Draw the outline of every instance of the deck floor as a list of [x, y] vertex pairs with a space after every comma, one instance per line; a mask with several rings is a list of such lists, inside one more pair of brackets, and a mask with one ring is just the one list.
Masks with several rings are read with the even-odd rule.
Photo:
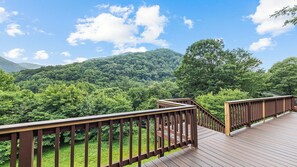
[[255, 166], [297, 166], [297, 113], [292, 112], [261, 124], [257, 125], [234, 134], [230, 137], [218, 132], [207, 129], [202, 127], [198, 127], [198, 149], [186, 148], [182, 150], [163, 157], [144, 164], [143, 166], [150, 167], [154, 167], [159, 166], [164, 167], [169, 166], [167, 167], [208, 166]]

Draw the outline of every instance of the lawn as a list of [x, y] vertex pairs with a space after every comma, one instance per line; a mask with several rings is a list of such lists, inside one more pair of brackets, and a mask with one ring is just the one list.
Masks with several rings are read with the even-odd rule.
[[[60, 148], [60, 156], [59, 163], [60, 167], [70, 167], [70, 145], [62, 145]], [[75, 143], [75, 166], [79, 167], [84, 166], [84, 152], [85, 146], [83, 142]], [[95, 167], [97, 164], [97, 140], [89, 140], [89, 167]], [[50, 148], [48, 149], [44, 149], [43, 153], [42, 166], [45, 167], [54, 167], [54, 156], [55, 158], [54, 148]], [[109, 146], [108, 142], [102, 142], [102, 148], [101, 163], [103, 166], [108, 164], [108, 156]], [[123, 145], [123, 159], [128, 159], [129, 155], [129, 138], [124, 136]], [[119, 162], [119, 141], [113, 141], [113, 162]], [[132, 145], [133, 152], [133, 156], [138, 156], [138, 138], [137, 134], [133, 134], [133, 147]], [[146, 131], [142, 129], [142, 153], [146, 153]], [[154, 150], [153, 140], [150, 140], [150, 150]], [[141, 162], [144, 163], [156, 158], [157, 157], [151, 157], [150, 159], [144, 160]], [[2, 166], [5, 167], [9, 167], [9, 161]], [[34, 166], [36, 166], [36, 155], [34, 161]], [[135, 163], [129, 166], [137, 166], [137, 163]], [[177, 150], [174, 150], [169, 153], [175, 152]]]

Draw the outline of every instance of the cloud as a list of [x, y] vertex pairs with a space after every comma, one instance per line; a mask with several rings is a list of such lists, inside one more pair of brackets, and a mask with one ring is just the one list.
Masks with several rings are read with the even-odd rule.
[[262, 38], [260, 39], [256, 42], [255, 42], [250, 45], [249, 50], [254, 51], [261, 51], [266, 49], [272, 45], [272, 39], [270, 38]]
[[87, 60], [87, 58], [83, 57], [79, 57], [75, 59], [70, 59], [64, 60], [65, 64], [69, 64], [77, 62], [82, 62]]
[[194, 24], [192, 20], [191, 19], [187, 19], [184, 15], [183, 20], [185, 25], [190, 29], [194, 28], [193, 27], [193, 23]]
[[66, 57], [70, 57], [72, 55], [67, 51], [63, 51], [65, 52], [61, 52], [61, 56], [62, 55]]
[[121, 48], [117, 50], [113, 50], [113, 55], [115, 55], [128, 52], [145, 52], [148, 50], [144, 47], [141, 47], [137, 48]]
[[19, 58], [24, 54], [22, 53], [26, 50], [20, 48], [16, 48], [14, 49], [13, 49], [7, 52], [4, 52], [4, 56], [10, 58], [11, 59], [15, 59]]
[[160, 7], [157, 5], [156, 5], [148, 7], [144, 6], [139, 8], [136, 14], [136, 17], [135, 22], [137, 26], [144, 26], [145, 30], [139, 35], [143, 38], [139, 40], [143, 43], [150, 43], [164, 47], [167, 47], [168, 44], [163, 40], [158, 39], [161, 33], [163, 33], [165, 25], [168, 20], [164, 15], [160, 15]]
[[295, 27], [292, 25], [283, 26], [285, 21], [285, 20], [289, 19], [289, 16], [283, 16], [276, 18], [271, 18], [270, 16], [276, 11], [280, 10], [284, 7], [297, 5], [297, 1], [295, 0], [260, 0], [260, 1], [259, 5], [258, 5], [255, 13], [250, 15], [249, 17], [257, 26], [256, 30], [259, 34], [263, 35], [264, 34], [271, 34], [272, 36], [276, 36], [282, 34], [291, 30]]
[[48, 54], [45, 50], [38, 50], [40, 51], [36, 51], [35, 54], [34, 59], [39, 60], [44, 60], [48, 59], [49, 55]]
[[103, 49], [100, 47], [96, 47], [96, 52], [98, 53], [103, 52]]
[[1, 7], [0, 8], [0, 23], [2, 23], [6, 21], [6, 19], [7, 21], [9, 17], [13, 16], [18, 15], [18, 12], [17, 11], [7, 12], [5, 8]]
[[53, 36], [53, 34], [45, 31], [39, 28], [35, 27], [33, 27], [32, 30], [38, 33], [39, 33], [51, 36], [52, 34]]
[[9, 36], [15, 37], [17, 35], [24, 35], [24, 32], [20, 29], [20, 25], [14, 23], [12, 24], [7, 25], [6, 32]]
[[122, 18], [127, 19], [130, 14], [134, 11], [134, 6], [132, 5], [130, 5], [125, 7], [117, 6], [110, 6], [109, 9], [110, 13], [111, 13], [119, 17], [124, 17]]
[[119, 53], [119, 51], [124, 51], [131, 48], [141, 48], [139, 45], [146, 43], [164, 47], [169, 46], [165, 40], [159, 39], [160, 35], [164, 32], [164, 28], [167, 21], [167, 19], [164, 15], [160, 15], [160, 8], [158, 5], [150, 6], [143, 6], [139, 8], [135, 13], [132, 5], [121, 7], [123, 6], [113, 6], [105, 5], [104, 7], [109, 9], [108, 11], [100, 14], [95, 17], [89, 17], [82, 19], [78, 19], [76, 26], [76, 31], [71, 33], [67, 39], [68, 43], [72, 45], [78, 45], [85, 41], [100, 42], [108, 42], [114, 44], [114, 53]]

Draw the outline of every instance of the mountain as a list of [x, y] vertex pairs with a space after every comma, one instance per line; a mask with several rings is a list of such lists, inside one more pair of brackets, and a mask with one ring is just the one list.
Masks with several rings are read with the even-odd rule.
[[26, 69], [36, 69], [42, 67], [41, 65], [30, 63], [18, 63], [18, 64]]
[[18, 72], [20, 73], [15, 74], [16, 82], [29, 81], [39, 81], [43, 83], [46, 81], [54, 82], [52, 81], [64, 81], [68, 82], [83, 81], [96, 84], [109, 83], [125, 79], [126, 78], [141, 82], [144, 81], [159, 81], [170, 78], [174, 78], [173, 73], [180, 64], [183, 55], [180, 54], [168, 49], [156, 49], [156, 50], [140, 53], [127, 53], [115, 56], [107, 57], [105, 58], [93, 59], [80, 63], [76, 63], [67, 65], [49, 66], [43, 67], [33, 70], [25, 70]]
[[22, 66], [18, 64], [8, 60], [0, 56], [0, 69], [6, 72], [15, 72], [20, 71], [25, 69], [27, 69]]

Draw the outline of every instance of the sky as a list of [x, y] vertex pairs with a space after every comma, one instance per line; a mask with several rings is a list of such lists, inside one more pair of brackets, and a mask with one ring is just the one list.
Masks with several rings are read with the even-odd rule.
[[242, 48], [247, 50], [263, 62], [262, 67], [267, 70], [275, 63], [288, 57], [297, 56], [297, 34], [296, 29], [293, 25], [283, 26], [284, 21], [289, 17], [270, 18], [270, 15], [286, 6], [297, 5], [297, 0], [190, 0], [186, 1], [178, 0], [171, 1], [151, 0], [116, 0], [112, 1], [102, 0], [44, 0], [40, 1], [32, 0], [0, 0], [0, 56], [18, 63], [23, 62], [35, 63], [43, 65], [50, 65], [67, 64], [75, 62], [81, 62], [93, 58], [97, 58], [120, 54], [126, 52], [142, 52], [159, 48], [168, 48], [180, 53], [184, 54], [188, 46], [199, 40], [212, 38], [223, 39], [226, 49]]

